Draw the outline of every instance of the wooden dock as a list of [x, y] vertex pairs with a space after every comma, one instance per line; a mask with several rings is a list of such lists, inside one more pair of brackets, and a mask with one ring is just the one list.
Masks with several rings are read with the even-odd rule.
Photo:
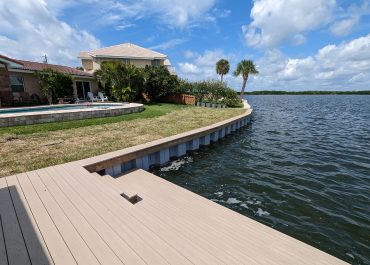
[[117, 178], [91, 173], [84, 168], [80, 162], [74, 162], [7, 177], [0, 179], [0, 264], [20, 265], [31, 264], [110, 264], [277, 264], [346, 264], [340, 260], [275, 230], [237, 213], [142, 170], [136, 170]]

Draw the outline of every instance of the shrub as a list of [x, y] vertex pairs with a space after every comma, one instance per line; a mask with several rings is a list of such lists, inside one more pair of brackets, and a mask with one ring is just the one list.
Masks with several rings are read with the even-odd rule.
[[201, 81], [192, 83], [186, 82], [188, 81], [181, 80], [178, 90], [184, 93], [192, 95], [196, 97], [196, 102], [218, 103], [222, 103], [229, 107], [241, 107], [243, 106], [240, 99], [237, 94], [237, 92], [232, 89], [227, 87], [226, 83], [215, 80]]
[[179, 86], [179, 81], [176, 75], [171, 75], [166, 66], [146, 66], [144, 70], [145, 76], [145, 83], [143, 92], [146, 93], [150, 100], [151, 101], [157, 101], [161, 98], [171, 94], [174, 94], [176, 90]]
[[144, 84], [144, 74], [143, 70], [133, 65], [122, 63], [124, 62], [112, 61], [107, 62], [102, 62], [100, 70], [95, 71], [94, 76], [99, 80], [106, 90], [111, 90], [106, 94], [111, 94], [116, 100], [121, 101], [133, 101], [137, 100], [139, 96], [142, 91]]
[[58, 72], [51, 69], [44, 69], [46, 70], [34, 72], [38, 79], [41, 90], [44, 96], [48, 98], [49, 103], [53, 103], [53, 104], [57, 103], [58, 99], [59, 98], [73, 95], [73, 83], [71, 75], [63, 73]]
[[176, 86], [173, 92], [175, 93], [173, 94], [182, 94], [193, 95], [194, 88], [194, 84], [183, 79], [179, 79], [179, 83], [177, 87]]
[[229, 88], [228, 87], [225, 91], [225, 95], [223, 99], [222, 98], [222, 103], [226, 105], [228, 107], [243, 107], [243, 105], [240, 98], [237, 93], [237, 92]]

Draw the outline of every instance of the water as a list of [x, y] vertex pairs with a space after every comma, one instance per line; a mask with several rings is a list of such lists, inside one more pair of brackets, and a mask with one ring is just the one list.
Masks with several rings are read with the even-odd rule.
[[0, 109], [0, 115], [3, 114], [27, 113], [37, 112], [50, 111], [70, 110], [91, 109], [95, 108], [102, 109], [107, 109], [112, 107], [116, 107], [118, 105], [113, 105], [105, 104], [93, 105], [88, 104], [84, 105], [75, 105], [59, 106], [55, 106], [35, 107], [15, 108], [5, 109]]
[[250, 126], [224, 139], [220, 142], [204, 148], [183, 159], [174, 162], [169, 166], [153, 172], [172, 182], [309, 244], [353, 264], [370, 264], [370, 96], [248, 96], [248, 101], [254, 108], [253, 122]]

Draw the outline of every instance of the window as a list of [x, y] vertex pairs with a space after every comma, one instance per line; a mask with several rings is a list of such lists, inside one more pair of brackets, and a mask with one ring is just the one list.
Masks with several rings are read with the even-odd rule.
[[12, 92], [24, 92], [24, 80], [23, 76], [17, 75], [10, 75], [10, 81]]
[[154, 60], [152, 60], [152, 66], [160, 66], [160, 60], [156, 59]]
[[91, 91], [90, 88], [90, 82], [76, 81], [77, 95], [78, 98], [82, 99], [86, 99], [87, 97], [87, 93]]

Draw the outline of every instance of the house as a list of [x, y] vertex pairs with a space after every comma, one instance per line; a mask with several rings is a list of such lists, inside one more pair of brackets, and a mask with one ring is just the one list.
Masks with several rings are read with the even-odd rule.
[[42, 99], [44, 97], [41, 92], [38, 80], [34, 73], [37, 71], [41, 71], [47, 69], [52, 69], [59, 72], [70, 74], [73, 79], [74, 95], [70, 95], [76, 98], [85, 99], [87, 98], [87, 93], [91, 91], [96, 94], [98, 90], [98, 83], [92, 74], [81, 70], [66, 66], [44, 63], [20, 60], [7, 57], [0, 54], [0, 96], [9, 98], [13, 97], [14, 100], [30, 97]]
[[80, 52], [78, 58], [82, 59], [81, 60], [82, 66], [87, 73], [92, 73], [96, 70], [100, 69], [101, 63], [105, 61], [121, 61], [143, 68], [148, 65], [159, 66], [166, 66], [171, 73], [175, 74], [175, 71], [168, 59], [167, 55], [162, 54], [158, 52], [129, 43], [124, 43], [117, 45], [98, 49], [88, 52]]

